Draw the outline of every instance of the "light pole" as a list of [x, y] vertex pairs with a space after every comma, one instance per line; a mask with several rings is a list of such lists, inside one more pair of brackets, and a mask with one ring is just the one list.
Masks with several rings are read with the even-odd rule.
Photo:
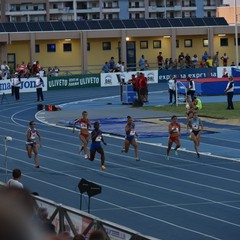
[[237, 7], [237, 0], [233, 0], [235, 1], [234, 11], [235, 19], [235, 45], [236, 49], [235, 50], [236, 54], [236, 58], [235, 63], [238, 69], [239, 67], [238, 52], [238, 22]]

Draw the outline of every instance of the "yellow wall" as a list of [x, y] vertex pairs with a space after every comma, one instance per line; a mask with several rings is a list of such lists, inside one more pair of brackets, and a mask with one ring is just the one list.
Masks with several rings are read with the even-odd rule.
[[11, 44], [7, 45], [7, 50], [8, 54], [15, 53], [16, 61], [16, 65], [19, 64], [21, 64], [23, 60], [26, 64], [30, 61], [30, 42], [28, 41], [21, 41], [19, 42], [13, 41]]
[[[50, 67], [59, 66], [77, 66], [81, 65], [81, 55], [80, 44], [79, 40], [73, 40], [69, 41], [61, 40], [48, 40], [46, 41], [37, 41], [36, 44], [39, 44], [40, 48], [40, 52], [36, 54], [36, 60], [40, 61], [41, 66], [52, 66]], [[70, 52], [64, 52], [63, 49], [63, 44], [65, 43], [71, 43], [72, 45], [72, 51]], [[56, 44], [56, 52], [47, 52], [47, 44]]]
[[[80, 73], [81, 67], [81, 45], [80, 41], [76, 39], [69, 42], [62, 40], [48, 40], [36, 41], [36, 44], [40, 44], [40, 53], [36, 53], [36, 57], [35, 61], [38, 60], [43, 67], [47, 70], [47, 67], [57, 66], [66, 70], [71, 70], [70, 66], [76, 66], [74, 70], [78, 70]], [[152, 37], [130, 38], [129, 41], [135, 41], [136, 45], [136, 63], [138, 68], [138, 61], [143, 54], [148, 61], [151, 69], [157, 69], [157, 57], [160, 51], [164, 58], [171, 58], [171, 38], [166, 38], [161, 37]], [[101, 38], [102, 39], [88, 39], [90, 46], [90, 51], [87, 51], [89, 70], [91, 72], [101, 72], [102, 65], [113, 56], [117, 62], [119, 58], [118, 46], [120, 39], [109, 38], [105, 39]], [[203, 39], [207, 39], [207, 36], [177, 36], [177, 40], [179, 41], [179, 48], [176, 49], [176, 58], [182, 51], [185, 56], [188, 52], [191, 58], [196, 53], [200, 61], [204, 51], [208, 51], [208, 47], [203, 47]], [[22, 60], [27, 64], [30, 60], [30, 41], [20, 41], [18, 42], [14, 41], [9, 45], [7, 47], [7, 53], [16, 53], [16, 64], [21, 64]], [[228, 47], [220, 47], [220, 37], [216, 35], [214, 37], [214, 53], [219, 50], [219, 56], [221, 57], [225, 51], [229, 57], [229, 66], [233, 60], [235, 63], [235, 55], [234, 34], [230, 35], [227, 35], [223, 38], [228, 38]], [[72, 52], [63, 52], [63, 43], [72, 43]], [[52, 53], [47, 52], [47, 44], [52, 44], [52, 43], [56, 44], [56, 52]], [[102, 42], [111, 42], [111, 50], [102, 50]], [[192, 39], [192, 47], [184, 47], [184, 39]], [[153, 48], [153, 40], [161, 40], [161, 48]], [[140, 41], [148, 41], [148, 49], [140, 49]], [[221, 61], [219, 65], [222, 65]]]
[[[109, 39], [90, 39], [89, 38], [88, 43], [90, 43], [90, 51], [87, 52], [88, 56], [88, 63], [90, 72], [94, 70], [94, 72], [100, 72], [103, 70], [101, 70], [104, 63], [109, 61], [111, 57], [114, 57], [115, 62], [118, 62], [119, 57], [118, 50], [118, 41], [119, 43], [120, 39], [113, 39], [107, 38]], [[111, 42], [111, 50], [102, 50], [102, 46], [103, 42]]]

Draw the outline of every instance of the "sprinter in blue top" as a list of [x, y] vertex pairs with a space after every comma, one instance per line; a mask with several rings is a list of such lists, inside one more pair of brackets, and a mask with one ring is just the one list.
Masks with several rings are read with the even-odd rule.
[[140, 160], [138, 154], [138, 146], [136, 140], [136, 136], [138, 136], [135, 129], [135, 123], [133, 121], [132, 117], [128, 116], [127, 119], [127, 123], [125, 127], [125, 134], [126, 132], [125, 138], [125, 142], [124, 147], [121, 151], [127, 153], [129, 151], [130, 145], [133, 145], [135, 151], [136, 161], [138, 161]]
[[92, 141], [90, 149], [90, 155], [88, 159], [91, 161], [93, 161], [95, 157], [96, 152], [98, 152], [101, 156], [101, 168], [103, 171], [107, 169], [106, 168], [104, 165], [105, 160], [105, 156], [104, 151], [101, 145], [101, 143], [102, 141], [105, 146], [106, 144], [106, 143], [103, 138], [102, 132], [99, 128], [99, 122], [94, 122], [94, 129], [91, 133], [91, 137]]
[[200, 141], [201, 134], [203, 130], [203, 125], [201, 120], [198, 116], [198, 113], [194, 111], [192, 119], [188, 122], [189, 127], [191, 130], [191, 139], [192, 139], [194, 143], [194, 147], [198, 157], [199, 159], [200, 155], [198, 149], [199, 149]]

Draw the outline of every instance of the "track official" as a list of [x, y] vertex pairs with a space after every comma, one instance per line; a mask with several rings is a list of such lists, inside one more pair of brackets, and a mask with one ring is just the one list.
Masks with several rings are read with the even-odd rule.
[[225, 90], [224, 91], [226, 94], [227, 92], [227, 101], [228, 103], [227, 110], [233, 110], [234, 108], [232, 98], [233, 100], [234, 90], [234, 84], [233, 77], [231, 76], [228, 77], [229, 81]]

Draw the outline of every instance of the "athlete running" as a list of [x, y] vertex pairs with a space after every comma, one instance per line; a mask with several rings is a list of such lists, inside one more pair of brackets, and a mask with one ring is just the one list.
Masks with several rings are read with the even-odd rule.
[[40, 149], [42, 146], [42, 139], [40, 135], [38, 130], [35, 127], [35, 123], [34, 121], [30, 121], [29, 126], [26, 133], [27, 137], [26, 146], [27, 153], [29, 158], [32, 158], [32, 152], [34, 153], [34, 157], [35, 165], [36, 168], [39, 168], [38, 155], [38, 145], [36, 139], [37, 136], [39, 140]]
[[98, 122], [94, 122], [94, 129], [91, 133], [91, 139], [92, 141], [90, 149], [90, 155], [88, 159], [91, 161], [94, 161], [95, 155], [97, 151], [101, 156], [101, 168], [103, 171], [107, 169], [106, 168], [104, 164], [105, 160], [105, 156], [104, 151], [101, 145], [101, 143], [102, 141], [104, 145], [107, 145], [103, 138], [102, 131], [98, 128], [100, 127]]
[[201, 120], [198, 116], [198, 113], [194, 111], [193, 116], [191, 120], [190, 119], [188, 125], [191, 130], [191, 139], [192, 139], [194, 143], [194, 146], [198, 159], [200, 156], [198, 149], [199, 151], [200, 140], [201, 134], [203, 130], [203, 125]]
[[179, 148], [181, 144], [180, 143], [180, 138], [179, 138], [181, 130], [181, 126], [180, 125], [177, 121], [177, 115], [176, 117], [175, 115], [171, 117], [171, 122], [168, 127], [169, 136], [168, 141], [168, 146], [167, 150], [166, 159], [169, 160], [169, 154], [173, 143], [177, 144], [176, 145], [174, 149], [175, 151], [175, 155], [178, 155], [177, 149]]
[[133, 121], [132, 117], [128, 116], [127, 119], [127, 123], [125, 127], [125, 131], [126, 135], [125, 136], [125, 145], [121, 152], [123, 152], [127, 153], [129, 150], [131, 144], [134, 148], [135, 152], [136, 161], [138, 161], [140, 160], [138, 152], [138, 146], [136, 140], [136, 136], [138, 136], [135, 129], [135, 123]]
[[76, 125], [79, 124], [80, 126], [80, 134], [79, 136], [80, 140], [83, 144], [80, 148], [79, 154], [83, 149], [84, 153], [84, 156], [87, 160], [88, 156], [87, 153], [87, 149], [89, 140], [89, 130], [91, 127], [91, 123], [87, 116], [89, 116], [88, 115], [87, 111], [83, 111], [82, 114], [82, 118], [79, 119], [74, 122], [73, 129], [73, 133], [74, 133]]

